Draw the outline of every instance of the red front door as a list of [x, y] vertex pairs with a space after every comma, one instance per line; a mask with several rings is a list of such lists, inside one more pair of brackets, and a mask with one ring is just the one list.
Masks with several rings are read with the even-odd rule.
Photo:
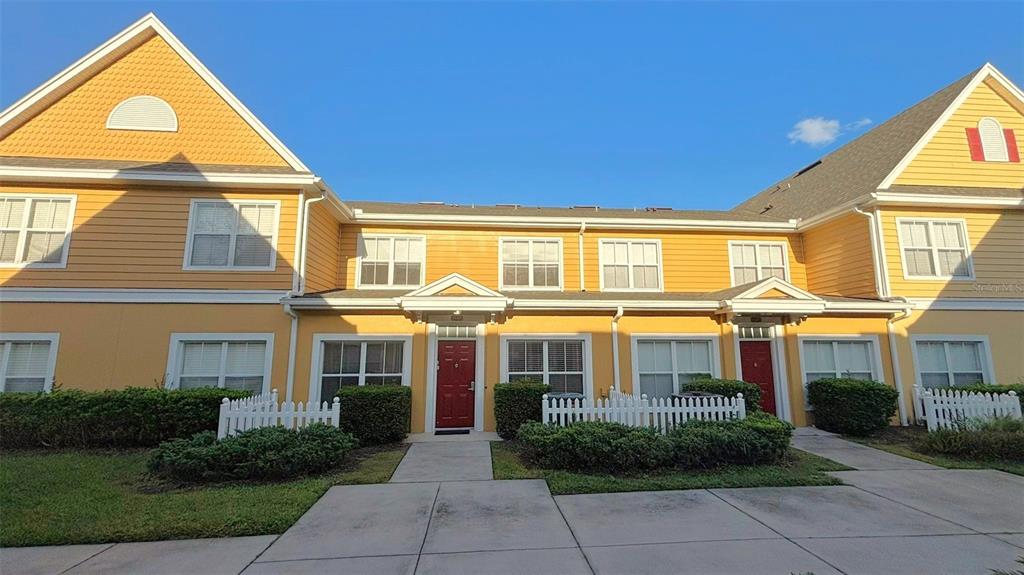
[[475, 341], [439, 341], [436, 391], [436, 428], [453, 428], [472, 427], [474, 423], [475, 393]]
[[740, 341], [740, 349], [742, 376], [743, 381], [757, 384], [761, 390], [761, 406], [764, 411], [772, 414], [776, 414], [776, 405], [774, 393], [774, 381], [771, 346], [769, 341]]

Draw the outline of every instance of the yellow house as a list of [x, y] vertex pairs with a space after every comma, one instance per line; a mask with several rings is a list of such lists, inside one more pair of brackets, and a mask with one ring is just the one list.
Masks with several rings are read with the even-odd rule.
[[357, 202], [338, 197], [251, 113], [155, 16], [147, 15], [0, 114], [0, 391], [46, 391], [58, 386], [96, 390], [134, 385], [213, 386], [278, 392], [294, 401], [322, 401], [344, 385], [407, 385], [413, 391], [413, 432], [458, 428], [493, 430], [493, 384], [530, 377], [544, 379], [555, 391], [599, 398], [613, 388], [665, 397], [701, 375], [744, 379], [762, 386], [764, 408], [800, 426], [808, 422], [804, 385], [815, 378], [842, 375], [879, 380], [901, 392], [900, 422], [913, 419], [912, 386], [1017, 381], [1024, 373], [1024, 172], [1020, 159], [1024, 127], [1024, 93], [988, 64], [729, 211], [644, 210]]

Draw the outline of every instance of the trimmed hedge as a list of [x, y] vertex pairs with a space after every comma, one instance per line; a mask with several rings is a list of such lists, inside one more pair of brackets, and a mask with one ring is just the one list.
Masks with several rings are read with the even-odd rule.
[[529, 421], [540, 421], [542, 416], [542, 396], [550, 391], [549, 385], [538, 382], [526, 380], [513, 383], [500, 383], [494, 386], [494, 406], [497, 432], [502, 439], [510, 440], [515, 438], [518, 431], [523, 424]]
[[1024, 383], [1011, 384], [1007, 385], [989, 384], [978, 383], [964, 386], [958, 386], [952, 389], [962, 391], [986, 393], [1003, 394], [1013, 391], [1017, 394], [1019, 401], [1024, 408]]
[[761, 411], [761, 388], [756, 384], [737, 380], [706, 378], [687, 383], [681, 386], [681, 391], [693, 391], [714, 393], [728, 397], [734, 397], [739, 393], [743, 394], [747, 411]]
[[364, 446], [384, 444], [402, 441], [409, 434], [411, 419], [411, 388], [406, 386], [347, 386], [339, 389], [337, 395], [340, 399], [340, 429], [351, 434]]
[[887, 428], [898, 407], [898, 391], [883, 384], [873, 381], [839, 378], [829, 378], [813, 381], [807, 385], [808, 401], [814, 409], [814, 420], [817, 427], [827, 431], [865, 437]]
[[200, 431], [217, 430], [220, 401], [225, 397], [234, 399], [248, 396], [248, 392], [211, 388], [184, 390], [169, 390], [153, 388], [128, 388], [123, 390], [92, 392], [77, 390], [60, 390], [50, 393], [18, 393], [0, 394], [0, 447], [7, 449], [40, 448], [107, 448], [150, 447], [170, 439], [190, 436]]
[[151, 472], [168, 479], [183, 482], [216, 482], [240, 480], [277, 480], [326, 471], [340, 465], [349, 451], [358, 445], [358, 441], [351, 435], [329, 425], [317, 423], [296, 431], [280, 427], [269, 427], [256, 429], [217, 441], [215, 432], [208, 431], [197, 434], [189, 438], [177, 439], [162, 443], [150, 456], [148, 467]]
[[787, 453], [793, 429], [791, 425], [767, 414], [755, 413], [743, 420], [727, 421], [692, 421], [678, 427], [664, 437], [653, 429], [632, 427], [616, 423], [596, 422], [581, 422], [562, 427], [529, 421], [520, 428], [518, 437], [527, 457], [541, 467], [579, 471], [590, 471], [614, 473], [643, 471], [671, 467], [690, 468], [707, 468], [730, 464], [744, 465], [768, 463], [778, 460]]
[[920, 441], [919, 448], [926, 453], [946, 455], [975, 460], [1006, 460], [1024, 462], [1024, 421], [1006, 418], [1000, 418], [984, 422], [968, 421], [960, 429], [950, 430], [943, 429], [930, 432]]

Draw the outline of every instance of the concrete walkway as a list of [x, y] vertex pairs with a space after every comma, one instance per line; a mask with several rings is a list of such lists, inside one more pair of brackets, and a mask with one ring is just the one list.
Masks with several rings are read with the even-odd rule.
[[843, 439], [837, 435], [811, 427], [797, 428], [792, 439], [792, 447], [812, 453], [858, 470], [943, 469], [936, 466], [916, 460], [899, 456]]
[[396, 483], [484, 480], [493, 479], [490, 443], [486, 441], [443, 441], [439, 442], [413, 442], [389, 482]]

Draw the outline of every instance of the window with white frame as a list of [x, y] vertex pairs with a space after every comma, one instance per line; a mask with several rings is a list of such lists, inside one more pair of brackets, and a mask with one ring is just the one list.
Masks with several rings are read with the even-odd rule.
[[272, 351], [272, 340], [269, 336], [257, 334], [246, 334], [227, 336], [215, 334], [172, 335], [172, 359], [170, 387], [185, 389], [208, 387], [248, 391], [255, 395], [269, 390], [270, 362]]
[[976, 383], [987, 383], [984, 359], [987, 354], [984, 340], [937, 340], [919, 339], [914, 341], [917, 363], [917, 368], [921, 383], [925, 387], [932, 388], [968, 385]]
[[319, 384], [321, 401], [329, 401], [342, 386], [388, 385], [405, 385], [405, 350], [406, 342], [402, 340], [347, 340], [325, 340], [321, 342]]
[[788, 270], [786, 248], [785, 244], [773, 242], [729, 242], [733, 285], [741, 285], [772, 277], [788, 281]]
[[637, 382], [639, 388], [633, 391], [645, 394], [649, 397], [668, 397], [680, 391], [681, 386], [695, 380], [712, 376], [713, 355], [712, 342], [707, 340], [638, 339], [636, 342]]
[[501, 288], [519, 288], [556, 289], [560, 287], [561, 279], [561, 242], [557, 239], [517, 239], [500, 239], [501, 277]]
[[64, 265], [69, 237], [71, 232], [73, 204], [73, 197], [49, 197], [2, 195], [0, 199], [0, 265], [43, 267], [60, 267]]
[[661, 264], [660, 243], [655, 240], [600, 240], [600, 256], [602, 271], [602, 285], [604, 290], [642, 290], [655, 291], [661, 289]]
[[878, 368], [875, 362], [874, 340], [864, 339], [811, 339], [802, 341], [804, 378], [805, 383], [826, 378], [846, 378], [868, 380], [878, 380]]
[[909, 278], [930, 278], [934, 279], [953, 278], [968, 278], [972, 277], [971, 264], [967, 247], [967, 238], [963, 220], [940, 220], [898, 219], [899, 233], [905, 276]]
[[189, 225], [189, 235], [186, 248], [186, 269], [215, 269], [272, 270], [276, 264], [275, 236], [278, 214], [278, 202], [252, 201], [197, 200], [192, 202]]
[[59, 335], [54, 333], [40, 334], [28, 334], [8, 333], [0, 335], [0, 392], [38, 392], [49, 391], [52, 387]]
[[978, 134], [985, 162], [986, 161], [998, 161], [1005, 162], [1009, 161], [1009, 152], [1007, 142], [1004, 131], [1000, 123], [995, 118], [987, 117], [981, 119], [978, 124]]
[[551, 394], [572, 393], [585, 394], [584, 377], [585, 362], [584, 353], [584, 340], [562, 339], [543, 340], [539, 339], [511, 339], [506, 342], [507, 348], [507, 375], [510, 382], [529, 380], [539, 381], [548, 384], [551, 388]]
[[424, 268], [425, 248], [425, 241], [424, 237], [408, 236], [361, 236], [359, 242], [358, 286], [369, 286], [416, 287], [422, 285]]

